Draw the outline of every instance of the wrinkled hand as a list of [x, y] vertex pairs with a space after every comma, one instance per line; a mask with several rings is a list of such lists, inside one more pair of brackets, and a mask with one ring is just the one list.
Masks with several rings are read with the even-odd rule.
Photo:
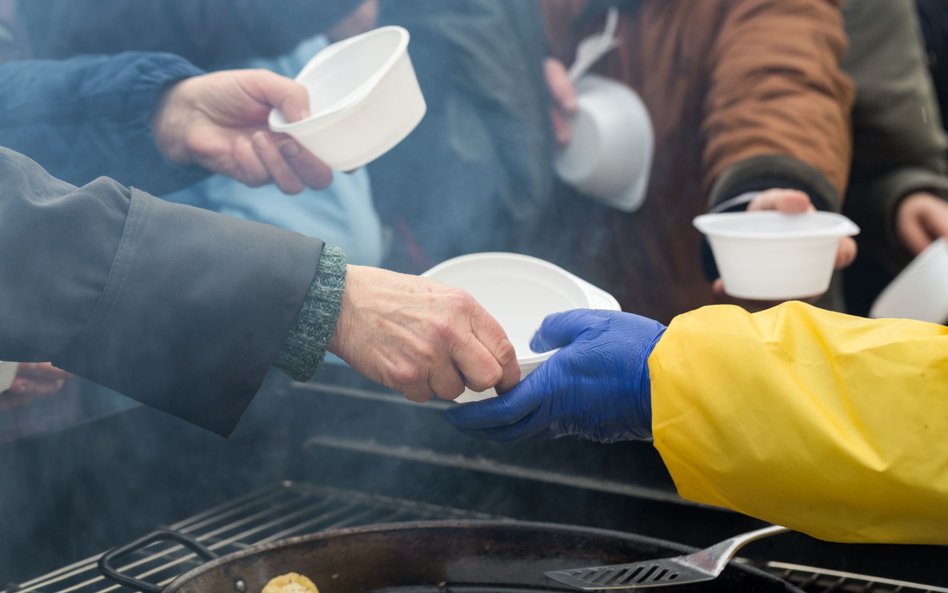
[[272, 108], [278, 107], [291, 122], [307, 117], [309, 111], [307, 90], [294, 81], [265, 70], [236, 70], [218, 72], [186, 79], [169, 88], [164, 94], [152, 118], [152, 128], [157, 146], [166, 160], [178, 164], [198, 164], [214, 172], [231, 177], [251, 186], [258, 186], [274, 181], [284, 193], [300, 193], [305, 187], [324, 188], [331, 182], [332, 172], [326, 165], [287, 136], [272, 133], [268, 128], [267, 118]]
[[550, 116], [555, 137], [560, 146], [568, 145], [572, 137], [569, 122], [570, 118], [578, 112], [578, 100], [575, 86], [570, 79], [563, 63], [553, 58], [546, 58], [544, 65], [545, 76], [552, 101]]
[[[748, 204], [747, 211], [776, 210], [788, 214], [816, 211], [808, 195], [803, 191], [784, 189], [772, 189], [760, 193]], [[857, 248], [855, 240], [851, 237], [844, 237], [840, 239], [834, 265], [836, 269], [842, 269], [850, 265], [857, 255]], [[713, 282], [713, 291], [720, 296], [725, 294], [723, 281], [719, 278]]]
[[497, 322], [467, 293], [432, 280], [368, 267], [349, 266], [339, 319], [328, 349], [365, 376], [403, 394], [407, 399], [424, 402], [434, 396], [452, 400], [463, 392], [465, 385], [479, 392], [494, 386], [501, 393], [519, 382], [520, 372], [514, 348]]
[[49, 363], [18, 363], [16, 377], [8, 390], [11, 395], [29, 395], [42, 396], [55, 394], [61, 390], [66, 380], [70, 377], [69, 373], [58, 368]]
[[512, 441], [534, 436], [550, 437], [573, 436], [604, 443], [626, 440], [651, 438], [651, 411], [650, 382], [647, 360], [666, 327], [653, 320], [626, 313], [595, 310], [576, 310], [547, 317], [530, 345], [536, 351], [547, 351], [558, 347], [563, 348], [541, 365], [512, 390], [497, 397], [454, 407], [446, 412], [447, 419], [467, 434], [499, 441]]
[[905, 197], [898, 207], [896, 226], [898, 237], [913, 256], [918, 255], [934, 241], [941, 237], [948, 237], [948, 202], [926, 192], [918, 192]]

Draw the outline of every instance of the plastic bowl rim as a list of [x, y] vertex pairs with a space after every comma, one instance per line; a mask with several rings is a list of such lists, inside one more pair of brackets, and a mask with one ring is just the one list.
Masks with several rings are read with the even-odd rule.
[[365, 100], [381, 79], [389, 73], [406, 52], [410, 39], [410, 32], [403, 27], [389, 24], [326, 47], [315, 55], [303, 68], [293, 80], [303, 85], [300, 79], [340, 52], [368, 37], [380, 35], [392, 31], [399, 33], [400, 39], [395, 49], [380, 68], [370, 77], [362, 82], [341, 101], [338, 107], [312, 114], [306, 118], [293, 122], [277, 121], [274, 116], [279, 110], [274, 108], [269, 115], [269, 126], [274, 131], [284, 133], [300, 128], [309, 127], [313, 132], [335, 122], [336, 118], [354, 110]]
[[[860, 231], [859, 227], [847, 217], [839, 213], [821, 211], [796, 214], [787, 214], [775, 211], [713, 213], [700, 215], [694, 218], [693, 223], [696, 228], [704, 234], [710, 237], [715, 237], [769, 241], [781, 241], [789, 239], [806, 238], [825, 238], [851, 236], [857, 235]], [[783, 231], [762, 231], [751, 229], [722, 229], [713, 227], [715, 221], [753, 218], [760, 219], [774, 219], [780, 217], [793, 217], [796, 216], [816, 217], [836, 220], [836, 225], [815, 229], [799, 229]]]

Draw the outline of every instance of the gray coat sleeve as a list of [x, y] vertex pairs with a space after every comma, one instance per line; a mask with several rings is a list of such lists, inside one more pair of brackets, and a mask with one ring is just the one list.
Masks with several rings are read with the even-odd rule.
[[842, 64], [844, 69], [856, 82], [857, 92], [853, 115], [854, 157], [849, 189], [844, 211], [863, 228], [859, 243], [895, 269], [908, 262], [908, 255], [896, 236], [895, 227], [897, 208], [903, 198], [916, 191], [930, 191], [943, 197], [948, 196], [948, 165], [945, 158], [948, 142], [943, 131], [937, 103], [925, 60], [914, 0], [853, 0], [845, 6], [846, 28], [850, 38], [850, 46]]
[[4, 322], [0, 328], [0, 360], [51, 360], [58, 366], [223, 435], [232, 431], [294, 326], [321, 259], [322, 242], [262, 224], [252, 223], [181, 205], [172, 204], [104, 178], [78, 188], [53, 178], [34, 162], [12, 151], [0, 148], [0, 307]]

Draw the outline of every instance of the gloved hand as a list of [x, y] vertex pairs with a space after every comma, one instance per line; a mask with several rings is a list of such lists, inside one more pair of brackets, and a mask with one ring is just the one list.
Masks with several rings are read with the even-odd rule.
[[651, 409], [648, 358], [666, 328], [658, 322], [632, 314], [597, 310], [577, 310], [548, 316], [530, 345], [537, 353], [562, 348], [509, 392], [494, 398], [453, 407], [445, 413], [448, 420], [467, 434], [499, 441], [514, 441], [537, 435], [544, 437], [574, 436], [603, 443], [651, 438]]

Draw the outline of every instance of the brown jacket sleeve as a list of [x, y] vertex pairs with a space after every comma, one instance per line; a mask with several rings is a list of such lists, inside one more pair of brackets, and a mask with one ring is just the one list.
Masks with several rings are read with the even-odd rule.
[[711, 187], [711, 206], [740, 193], [775, 187], [793, 187], [807, 191], [821, 207], [838, 209], [851, 158], [850, 111], [853, 98], [852, 85], [839, 66], [846, 45], [839, 0], [729, 0], [717, 38], [708, 55], [708, 79], [704, 119], [706, 187]]

